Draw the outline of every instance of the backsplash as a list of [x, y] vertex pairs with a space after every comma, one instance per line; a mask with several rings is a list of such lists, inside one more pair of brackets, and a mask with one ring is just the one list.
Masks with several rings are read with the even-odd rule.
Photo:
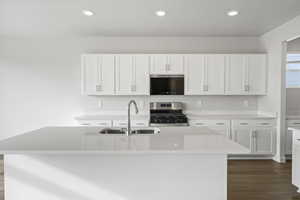
[[134, 99], [137, 103], [140, 110], [140, 114], [148, 114], [149, 110], [149, 103], [152, 102], [176, 102], [176, 101], [184, 103], [186, 113], [213, 114], [221, 114], [225, 113], [230, 114], [253, 114], [257, 112], [257, 97], [253, 96], [134, 96], [104, 96], [100, 97], [94, 96], [90, 96], [83, 99], [82, 104], [82, 108], [85, 113], [81, 114], [127, 114], [127, 105], [130, 99]]

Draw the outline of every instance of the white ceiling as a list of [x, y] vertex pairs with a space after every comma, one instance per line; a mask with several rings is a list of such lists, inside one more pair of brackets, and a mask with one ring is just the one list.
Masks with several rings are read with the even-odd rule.
[[[286, 22], [300, 14], [300, 0], [0, 0], [0, 36], [22, 36], [55, 35], [98, 36], [258, 36]], [[240, 15], [235, 17], [227, 17], [226, 12], [232, 9], [240, 10]], [[95, 12], [95, 16], [89, 17], [83, 16], [81, 12], [84, 9], [89, 9]], [[167, 15], [162, 18], [155, 16], [154, 12], [160, 9], [167, 10]]]

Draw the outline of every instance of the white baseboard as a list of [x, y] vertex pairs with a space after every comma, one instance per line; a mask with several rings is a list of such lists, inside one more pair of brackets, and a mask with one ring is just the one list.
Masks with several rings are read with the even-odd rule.
[[228, 158], [230, 160], [273, 160], [274, 156], [270, 155], [246, 155], [248, 156], [242, 155], [229, 155]]

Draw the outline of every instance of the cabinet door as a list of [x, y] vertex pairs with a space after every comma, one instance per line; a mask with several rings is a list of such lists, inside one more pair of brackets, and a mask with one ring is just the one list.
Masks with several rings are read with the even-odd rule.
[[151, 64], [150, 73], [153, 74], [165, 74], [167, 73], [168, 63], [168, 57], [165, 55], [152, 55], [151, 58]]
[[168, 58], [167, 73], [170, 74], [183, 74], [184, 72], [184, 56], [182, 55], [169, 55]]
[[149, 59], [147, 55], [118, 55], [116, 61], [116, 94], [123, 95], [145, 95], [149, 94]]
[[205, 82], [203, 88], [203, 93], [206, 94], [215, 95], [219, 95], [224, 94], [224, 90], [225, 84], [224, 80], [225, 78], [225, 56], [223, 55], [207, 55], [205, 61], [206, 59], [205, 70], [204, 80]]
[[300, 187], [300, 153], [300, 140], [299, 133], [295, 133], [294, 135], [293, 133], [293, 150], [292, 161], [293, 159], [292, 166], [292, 183], [298, 187], [299, 189]]
[[285, 154], [287, 155], [291, 155], [292, 153], [293, 136], [293, 131], [291, 130], [287, 130], [286, 133], [286, 139]]
[[274, 140], [274, 129], [272, 128], [267, 128], [263, 129], [256, 129], [253, 133], [254, 142], [253, 147], [253, 152], [257, 154], [266, 154], [266, 155], [275, 153], [274, 152], [274, 145], [275, 147]]
[[115, 79], [114, 75], [115, 71], [114, 60], [114, 56], [112, 55], [98, 55], [94, 54], [96, 55], [86, 55], [82, 56], [82, 93], [88, 95], [113, 95], [115, 91], [114, 84]]
[[185, 95], [198, 95], [202, 94], [204, 81], [204, 56], [202, 55], [187, 55], [185, 58]]
[[135, 93], [133, 94], [140, 95], [149, 95], [150, 93], [150, 77], [149, 73], [150, 61], [150, 57], [147, 55], [135, 55], [134, 64], [134, 74], [135, 72], [134, 79], [133, 83], [134, 81]]
[[233, 137], [234, 141], [247, 148], [252, 151], [253, 150], [252, 145], [253, 141], [252, 140], [252, 130], [250, 129], [235, 129], [233, 132]]
[[246, 78], [248, 82], [246, 85], [249, 85], [249, 94], [256, 95], [262, 95], [266, 93], [266, 55], [248, 55], [247, 58], [247, 65], [248, 77]]
[[226, 58], [226, 88], [225, 90], [226, 94], [235, 95], [247, 94], [248, 92], [247, 91], [245, 79], [247, 71], [246, 70], [246, 59], [244, 55], [228, 55]]

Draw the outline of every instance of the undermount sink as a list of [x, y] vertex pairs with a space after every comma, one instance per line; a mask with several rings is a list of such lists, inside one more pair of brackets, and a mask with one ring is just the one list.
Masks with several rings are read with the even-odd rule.
[[[143, 134], [158, 134], [160, 131], [160, 129], [156, 128], [145, 128], [141, 129], [132, 129], [131, 134], [138, 134], [136, 135]], [[116, 128], [114, 129], [110, 128], [107, 128], [103, 129], [98, 133], [103, 134], [126, 134], [127, 130], [126, 128]]]
[[104, 129], [103, 129], [98, 133], [103, 134], [126, 134], [126, 129], [116, 129], [106, 128]]
[[132, 130], [132, 134], [156, 134], [160, 132], [161, 131], [157, 128], [146, 128], [142, 129], [134, 129]]

